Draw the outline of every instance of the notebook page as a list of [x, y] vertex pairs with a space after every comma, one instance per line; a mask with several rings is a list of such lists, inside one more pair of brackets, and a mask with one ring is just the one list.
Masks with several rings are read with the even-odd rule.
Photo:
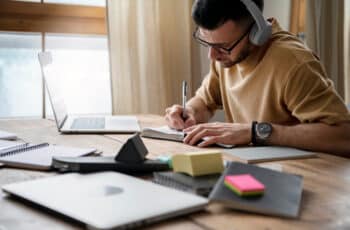
[[160, 126], [162, 127], [152, 128], [148, 128], [148, 129], [156, 131], [161, 133], [173, 135], [180, 135], [184, 136], [184, 132], [178, 130], [172, 129], [167, 126]]
[[[185, 137], [185, 133], [182, 131], [177, 130], [169, 128], [168, 126], [163, 126], [155, 128], [150, 128], [148, 127], [143, 129], [143, 136], [148, 137], [157, 137], [172, 140], [175, 139], [170, 137], [177, 137], [176, 140], [179, 141], [183, 141], [181, 140]], [[235, 146], [233, 145], [224, 144], [220, 143], [216, 143], [216, 144], [218, 147], [227, 148], [232, 148]], [[201, 139], [204, 140], [206, 140], [210, 137], [205, 137]]]

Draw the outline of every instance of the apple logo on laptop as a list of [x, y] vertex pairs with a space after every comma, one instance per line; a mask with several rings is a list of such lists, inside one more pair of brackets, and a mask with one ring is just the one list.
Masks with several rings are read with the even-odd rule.
[[83, 186], [77, 187], [73, 186], [67, 189], [67, 192], [72, 195], [73, 194], [78, 197], [85, 196], [83, 197], [92, 198], [105, 197], [109, 196], [118, 195], [124, 193], [124, 189], [123, 188], [112, 185], [104, 184], [100, 184], [95, 186], [93, 185]]
[[115, 195], [122, 193], [123, 193], [123, 189], [119, 187], [107, 185], [105, 186], [104, 187], [104, 196], [108, 196]]

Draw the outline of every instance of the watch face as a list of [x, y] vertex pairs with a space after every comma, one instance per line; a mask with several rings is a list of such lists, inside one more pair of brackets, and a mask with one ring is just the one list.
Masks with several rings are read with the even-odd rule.
[[272, 132], [272, 128], [271, 124], [267, 123], [258, 123], [257, 126], [257, 131], [256, 129], [258, 137], [264, 139], [269, 137], [270, 136]]

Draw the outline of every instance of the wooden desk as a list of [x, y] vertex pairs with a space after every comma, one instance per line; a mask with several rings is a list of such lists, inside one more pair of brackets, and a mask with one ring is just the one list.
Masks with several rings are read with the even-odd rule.
[[[300, 160], [282, 161], [277, 163], [282, 165], [285, 172], [303, 175], [304, 179], [304, 187], [300, 218], [295, 220], [272, 217], [245, 213], [224, 208], [216, 204], [211, 204], [204, 211], [190, 215], [169, 220], [145, 228], [148, 229], [191, 229], [195, 230], [200, 229], [307, 229], [350, 229], [350, 160], [321, 153], [319, 158]], [[104, 151], [105, 155], [113, 154], [118, 151], [123, 141], [127, 139], [129, 135], [59, 135], [53, 121], [45, 120], [0, 120], [0, 129], [16, 133], [22, 139], [29, 142], [48, 142], [54, 144], [62, 144], [80, 147], [94, 147]], [[81, 225], [52, 213], [22, 203], [10, 198], [0, 191], [0, 230], [14, 229], [18, 230], [39, 229], [48, 229], [52, 230], [61, 229], [83, 229]], [[54, 175], [54, 172], [43, 172], [4, 168], [0, 168], [0, 186], [10, 183]], [[173, 142], [143, 139], [152, 156], [159, 154], [193, 150], [198, 148]], [[138, 116], [142, 126], [158, 126], [164, 124], [159, 116]]]

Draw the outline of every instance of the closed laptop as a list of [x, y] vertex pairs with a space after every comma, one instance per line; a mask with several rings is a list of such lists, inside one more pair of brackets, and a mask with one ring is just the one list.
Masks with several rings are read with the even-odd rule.
[[194, 212], [203, 209], [208, 203], [207, 199], [194, 195], [165, 187], [143, 180], [137, 178], [114, 172], [102, 172], [104, 173], [86, 174], [68, 174], [7, 185], [2, 187], [3, 191], [5, 192], [32, 202], [81, 222], [91, 229], [109, 229], [132, 228], [169, 218]]

